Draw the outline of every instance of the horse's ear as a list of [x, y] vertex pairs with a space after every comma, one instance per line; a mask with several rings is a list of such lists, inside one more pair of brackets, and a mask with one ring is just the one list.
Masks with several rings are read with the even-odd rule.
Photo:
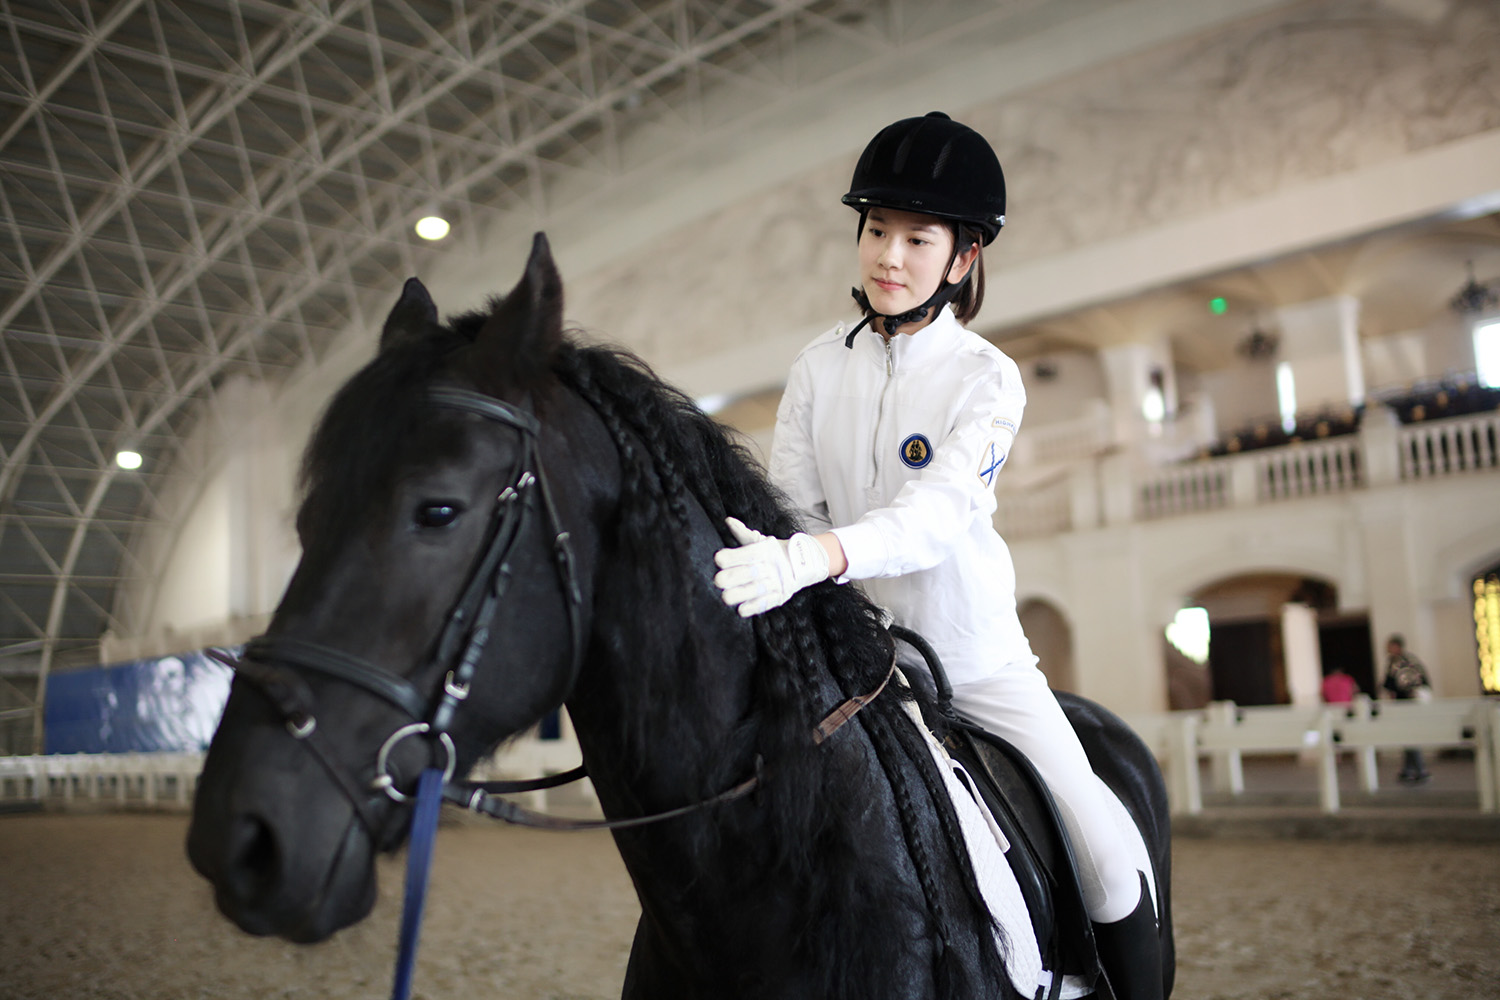
[[438, 311], [425, 286], [415, 277], [410, 277], [404, 284], [401, 295], [388, 316], [383, 327], [379, 344], [381, 350], [402, 339], [427, 336], [438, 323]]
[[522, 278], [504, 299], [497, 302], [475, 339], [476, 354], [496, 377], [511, 383], [518, 383], [528, 387], [545, 374], [554, 351], [561, 339], [563, 300], [562, 281], [552, 258], [546, 234], [537, 232]]

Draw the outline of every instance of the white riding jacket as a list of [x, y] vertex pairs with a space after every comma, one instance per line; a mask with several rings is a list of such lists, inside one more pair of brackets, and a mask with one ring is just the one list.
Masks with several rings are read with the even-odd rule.
[[1017, 365], [996, 347], [960, 326], [948, 306], [927, 328], [886, 340], [866, 327], [847, 349], [843, 324], [815, 339], [796, 358], [779, 408], [770, 464], [771, 477], [802, 511], [808, 532], [834, 531], [850, 564], [839, 582], [856, 579], [873, 600], [931, 641], [954, 685], [989, 677], [1008, 665], [1033, 666], [1036, 662], [1016, 616], [1014, 567], [1007, 546], [993, 527], [994, 482], [1021, 422], [1026, 398]]

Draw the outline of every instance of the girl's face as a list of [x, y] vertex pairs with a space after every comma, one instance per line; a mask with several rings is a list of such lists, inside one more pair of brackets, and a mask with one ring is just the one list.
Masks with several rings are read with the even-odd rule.
[[[953, 251], [954, 235], [949, 225], [936, 217], [907, 211], [885, 208], [874, 208], [869, 211], [858, 245], [861, 282], [870, 303], [876, 312], [886, 315], [897, 315], [919, 306], [937, 291], [941, 280], [958, 281], [966, 274], [978, 252], [973, 246], [954, 261], [953, 268], [944, 275]], [[903, 333], [913, 332], [935, 319], [934, 312], [921, 323], [904, 325], [899, 329]]]

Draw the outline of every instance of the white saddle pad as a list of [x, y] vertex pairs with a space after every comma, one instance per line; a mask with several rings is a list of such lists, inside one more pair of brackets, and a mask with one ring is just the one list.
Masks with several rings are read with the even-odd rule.
[[[1005, 855], [1011, 848], [987, 808], [972, 788], [969, 776], [957, 762], [952, 760], [929, 731], [912, 705], [913, 720], [924, 735], [948, 787], [970, 855], [981, 893], [997, 925], [997, 947], [1001, 947], [1001, 934], [1007, 947], [1002, 947], [1008, 976], [1016, 990], [1026, 997], [1035, 996], [1040, 986], [1044, 996], [1050, 993], [1054, 973], [1044, 967], [1028, 908]], [[1155, 899], [1154, 873], [1141, 836], [1118, 797], [1101, 780], [1100, 787], [1115, 816], [1122, 838], [1133, 845], [1139, 870], [1145, 871]], [[1090, 992], [1082, 978], [1064, 975], [1059, 996], [1072, 1000]]]

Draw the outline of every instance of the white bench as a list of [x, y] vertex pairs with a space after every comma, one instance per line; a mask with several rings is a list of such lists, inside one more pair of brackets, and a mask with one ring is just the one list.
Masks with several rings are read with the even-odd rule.
[[1382, 748], [1413, 747], [1426, 749], [1473, 748], [1475, 755], [1475, 769], [1481, 812], [1497, 812], [1497, 790], [1496, 719], [1500, 714], [1500, 706], [1486, 699], [1447, 699], [1370, 702], [1366, 697], [1354, 702], [1347, 716], [1335, 719], [1335, 739], [1340, 750], [1352, 751], [1359, 755], [1362, 788], [1371, 794], [1378, 789], [1378, 777], [1375, 767], [1375, 750]]
[[1458, 747], [1473, 748], [1480, 811], [1500, 812], [1500, 700], [1468, 698], [1374, 703], [1361, 694], [1349, 705], [1241, 707], [1226, 701], [1211, 703], [1206, 709], [1134, 715], [1127, 719], [1163, 764], [1173, 814], [1198, 814], [1204, 809], [1198, 761], [1208, 755], [1214, 786], [1236, 796], [1244, 793], [1243, 755], [1296, 755], [1316, 761], [1321, 810], [1336, 813], [1341, 806], [1337, 772], [1338, 754], [1354, 754], [1362, 789], [1370, 794], [1378, 790], [1377, 751], [1415, 746], [1436, 749]]
[[[1308, 707], [1294, 706], [1240, 707], [1230, 701], [1213, 702], [1205, 711], [1203, 724], [1198, 728], [1194, 766], [1198, 757], [1207, 754], [1212, 756], [1215, 785], [1235, 795], [1243, 794], [1244, 788], [1242, 754], [1313, 754], [1317, 761], [1320, 806], [1324, 812], [1337, 812], [1340, 806], [1333, 733], [1333, 712], [1326, 706]], [[1202, 808], [1201, 795], [1189, 800], [1189, 812], [1199, 812]]]

